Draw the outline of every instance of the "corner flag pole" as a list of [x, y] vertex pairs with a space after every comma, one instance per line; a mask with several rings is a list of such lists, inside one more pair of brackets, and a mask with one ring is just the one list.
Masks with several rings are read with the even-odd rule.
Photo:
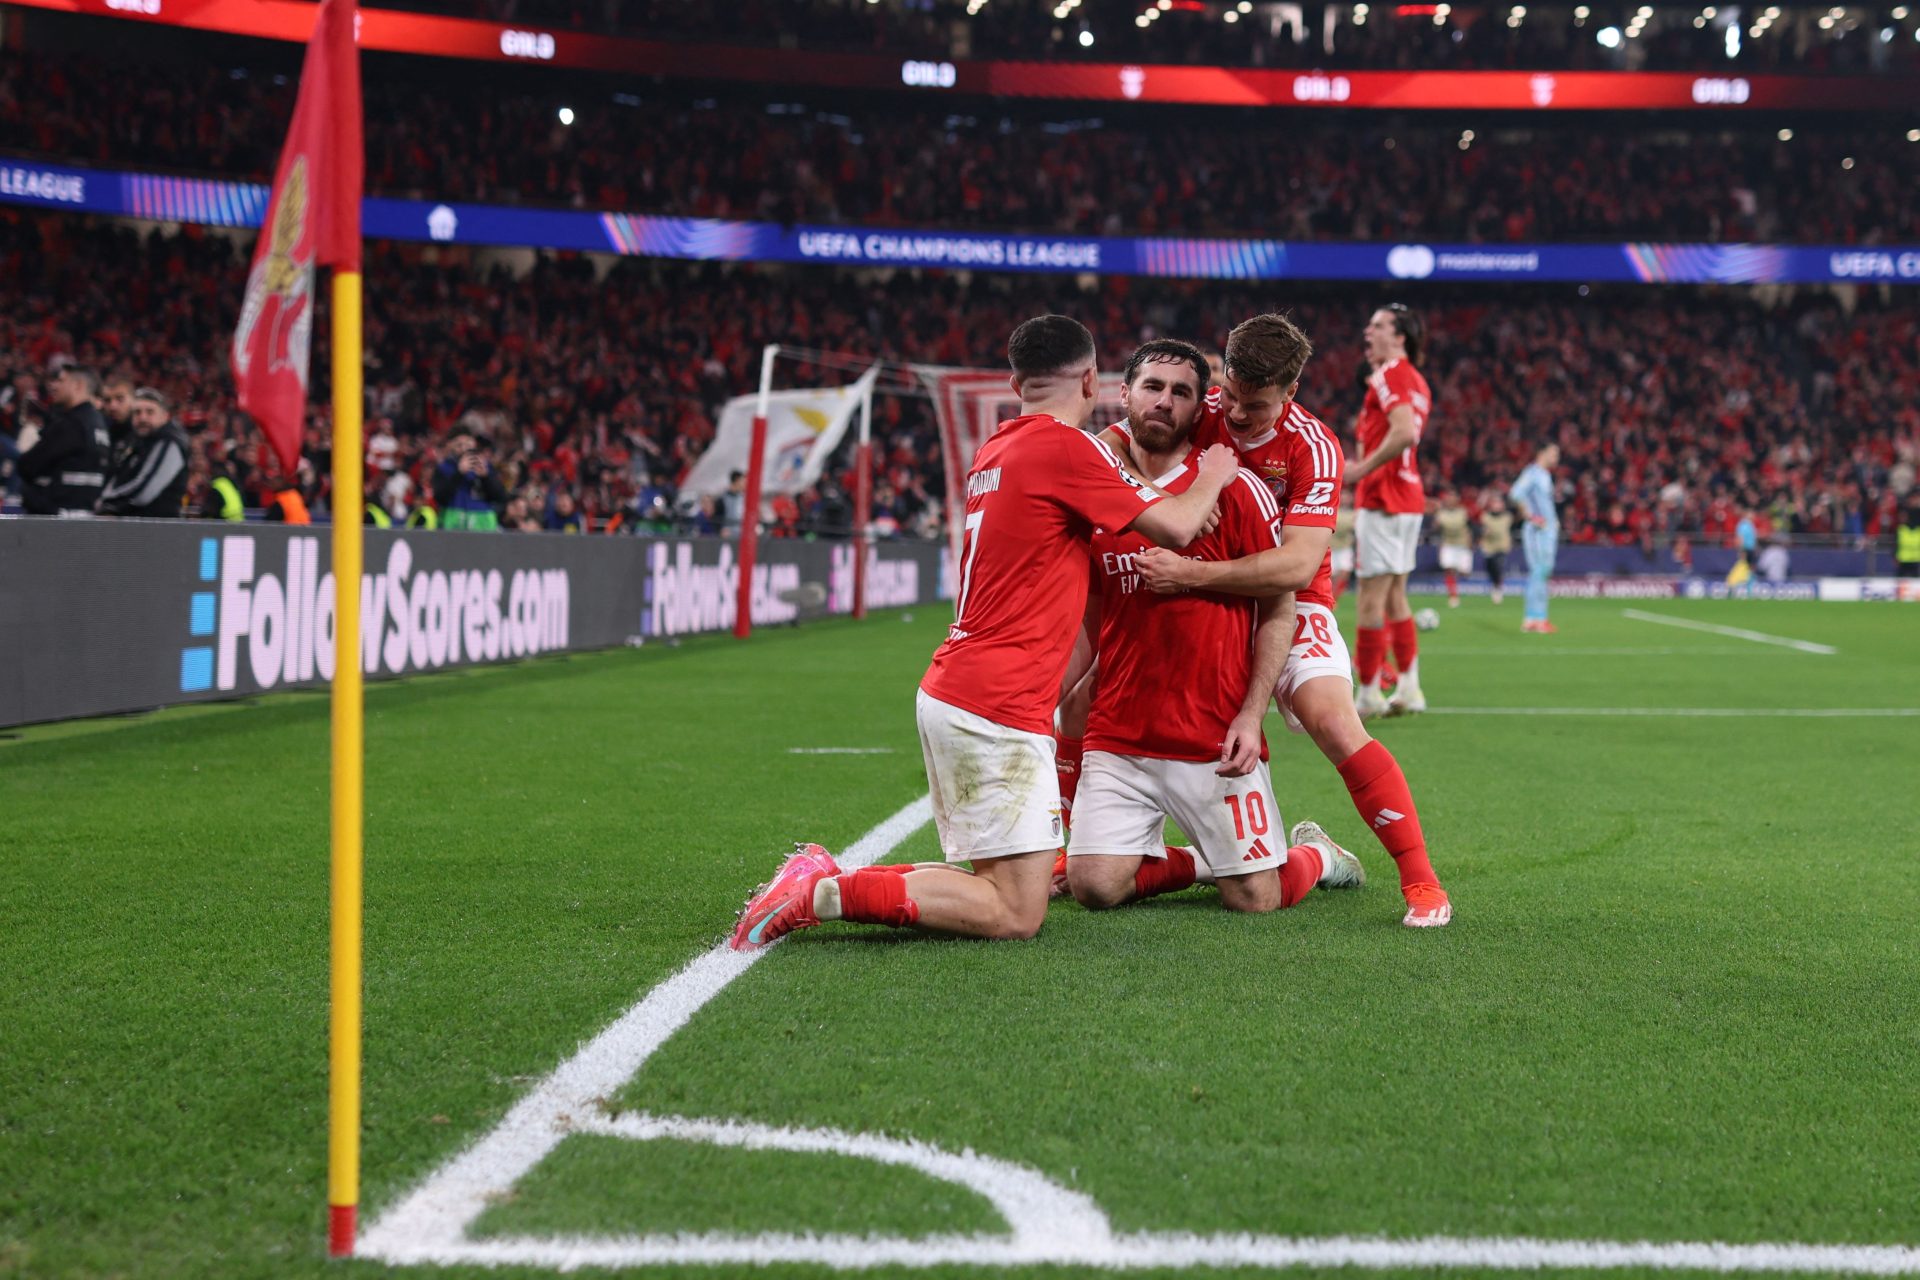
[[733, 635], [744, 640], [751, 632], [752, 574], [756, 559], [759, 515], [763, 480], [763, 458], [767, 434], [773, 369], [779, 346], [771, 343], [764, 348], [757, 406], [752, 425], [744, 508], [739, 536], [736, 620]]
[[329, 1208], [329, 1253], [335, 1257], [351, 1256], [355, 1242], [359, 1178], [361, 1107], [363, 879], [363, 686], [360, 613], [363, 560], [362, 493], [362, 275], [357, 269], [332, 272], [332, 324], [333, 482], [332, 565], [335, 577], [335, 668], [331, 691], [331, 896]]

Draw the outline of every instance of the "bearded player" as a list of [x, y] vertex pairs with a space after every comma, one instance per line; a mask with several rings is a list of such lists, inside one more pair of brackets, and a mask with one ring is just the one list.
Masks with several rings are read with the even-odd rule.
[[[1144, 584], [1132, 563], [1152, 545], [1135, 531], [1100, 531], [1092, 539], [1094, 588], [1087, 609], [1099, 677], [1086, 728], [1066, 871], [1067, 888], [1087, 908], [1104, 908], [1187, 887], [1198, 879], [1215, 882], [1226, 909], [1258, 913], [1293, 906], [1316, 885], [1357, 886], [1365, 880], [1359, 862], [1310, 821], [1296, 825], [1286, 848], [1270, 783], [1261, 724], [1271, 692], [1286, 662], [1291, 628], [1285, 596], [1249, 597], [1208, 593], [1156, 594]], [[1183, 342], [1160, 339], [1139, 346], [1124, 370], [1122, 400], [1127, 422], [1124, 459], [1158, 491], [1178, 495], [1195, 483], [1200, 451], [1190, 439], [1202, 407], [1208, 369], [1201, 351]], [[1226, 562], [1282, 545], [1281, 511], [1271, 492], [1244, 469], [1219, 497], [1217, 526], [1181, 551], [1183, 557]], [[1171, 816], [1198, 848], [1166, 847], [1162, 827]]]
[[[1418, 315], [1401, 303], [1374, 311], [1363, 333], [1371, 372], [1356, 429], [1362, 456], [1348, 467], [1346, 479], [1356, 487], [1356, 557], [1358, 625], [1358, 713], [1363, 717], [1424, 712], [1427, 705], [1419, 683], [1417, 631], [1406, 595], [1408, 575], [1413, 571], [1426, 498], [1415, 454], [1433, 405], [1429, 385], [1416, 367], [1423, 349], [1424, 327]], [[1389, 641], [1399, 678], [1391, 703], [1382, 692], [1382, 670]]]
[[1295, 592], [1298, 617], [1289, 654], [1274, 693], [1290, 729], [1307, 734], [1336, 767], [1359, 813], [1395, 861], [1408, 909], [1402, 922], [1409, 927], [1442, 927], [1451, 920], [1451, 904], [1431, 865], [1417, 811], [1402, 770], [1388, 749], [1365, 731], [1355, 707], [1348, 651], [1334, 615], [1329, 548], [1338, 508], [1344, 456], [1330, 429], [1293, 400], [1312, 346], [1304, 333], [1283, 315], [1262, 315], [1241, 323], [1228, 337], [1223, 383], [1210, 398], [1194, 439], [1202, 446], [1222, 438], [1238, 452], [1242, 466], [1267, 480], [1284, 515], [1282, 545], [1230, 563], [1201, 562], [1149, 549], [1134, 558], [1136, 566], [1156, 592], [1202, 590], [1260, 597], [1282, 592]]
[[994, 939], [1031, 938], [1041, 927], [1048, 902], [1053, 859], [1062, 835], [1052, 738], [1052, 713], [1085, 609], [1090, 577], [1089, 542], [1095, 528], [1138, 531], [1162, 543], [1183, 547], [1202, 532], [1221, 491], [1239, 472], [1231, 449], [1211, 448], [1195, 460], [1197, 475], [1187, 491], [1171, 498], [1137, 484], [1107, 447], [1082, 429], [1099, 396], [1095, 348], [1089, 331], [1066, 316], [1041, 316], [1020, 325], [1008, 341], [1012, 388], [1021, 400], [1022, 416], [1003, 423], [976, 453], [969, 472], [955, 617], [918, 690], [916, 714], [940, 844], [947, 863], [972, 862], [971, 873], [943, 867], [870, 867], [843, 874], [824, 848], [803, 845], [747, 903], [731, 937], [737, 951], [761, 947], [792, 930], [835, 919]]

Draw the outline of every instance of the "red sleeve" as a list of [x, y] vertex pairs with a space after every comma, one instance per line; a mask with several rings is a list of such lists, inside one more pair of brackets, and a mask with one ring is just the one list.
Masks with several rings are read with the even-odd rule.
[[1222, 541], [1230, 558], [1238, 559], [1280, 546], [1282, 542], [1282, 519], [1278, 503], [1265, 483], [1253, 472], [1242, 469], [1224, 491], [1220, 500]]
[[1192, 434], [1192, 444], [1202, 449], [1221, 443], [1228, 443], [1223, 391], [1217, 386], [1208, 391]]
[[1131, 477], [1111, 450], [1090, 433], [1071, 429], [1061, 432], [1052, 479], [1053, 496], [1058, 503], [1092, 525], [1116, 533], [1128, 528], [1144, 509], [1162, 497]]
[[1417, 389], [1415, 369], [1404, 360], [1396, 360], [1375, 372], [1369, 380], [1383, 412], [1390, 412], [1393, 408], [1402, 406], [1414, 407], [1414, 393]]
[[1308, 418], [1297, 422], [1289, 434], [1294, 443], [1288, 469], [1285, 519], [1288, 524], [1334, 528], [1337, 520], [1345, 461], [1343, 449], [1330, 430], [1317, 420]]

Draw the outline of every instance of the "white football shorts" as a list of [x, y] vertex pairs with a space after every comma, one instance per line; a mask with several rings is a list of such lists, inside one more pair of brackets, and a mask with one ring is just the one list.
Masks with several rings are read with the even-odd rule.
[[1355, 566], [1355, 553], [1352, 546], [1332, 547], [1330, 569], [1333, 577], [1342, 578], [1352, 573]]
[[1443, 545], [1438, 548], [1438, 562], [1442, 571], [1450, 571], [1461, 574], [1472, 574], [1474, 554], [1470, 547], [1456, 547]]
[[1272, 792], [1266, 762], [1238, 779], [1218, 776], [1215, 762], [1180, 761], [1093, 751], [1083, 756], [1068, 855], [1165, 857], [1164, 823], [1170, 816], [1187, 835], [1217, 879], [1277, 868], [1286, 861], [1287, 838]]
[[1356, 513], [1355, 532], [1358, 577], [1363, 578], [1411, 573], [1415, 567], [1418, 542], [1423, 516], [1417, 513], [1396, 514], [1370, 509], [1361, 509]]
[[916, 694], [916, 715], [936, 827], [947, 862], [973, 861], [1059, 849], [1062, 837], [1061, 805], [1053, 737], [1011, 728], [936, 699], [921, 690]]
[[1336, 677], [1351, 686], [1353, 669], [1349, 651], [1332, 610], [1316, 603], [1298, 602], [1297, 607], [1296, 632], [1281, 675], [1275, 687], [1275, 695], [1287, 726], [1293, 733], [1304, 733], [1304, 727], [1293, 711], [1291, 701], [1294, 691], [1309, 681], [1321, 678]]

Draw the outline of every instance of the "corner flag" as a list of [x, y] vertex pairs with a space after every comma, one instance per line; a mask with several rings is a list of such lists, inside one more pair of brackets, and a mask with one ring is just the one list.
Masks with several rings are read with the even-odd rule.
[[291, 476], [298, 459], [304, 424], [315, 297], [315, 263], [358, 273], [361, 263], [360, 210], [364, 173], [360, 80], [355, 41], [355, 0], [322, 0], [307, 50], [296, 105], [256, 247], [232, 351], [232, 368], [240, 406], [260, 423], [285, 472]]
[[364, 182], [364, 150], [355, 0], [321, 0], [309, 42], [296, 104], [252, 263], [231, 355], [240, 406], [260, 423], [287, 475], [297, 467], [306, 412], [316, 264], [331, 267], [333, 456], [331, 501], [331, 548], [335, 593], [335, 671], [331, 692], [328, 1250], [333, 1257], [351, 1256], [357, 1232], [361, 1106], [364, 724], [360, 607], [363, 558], [361, 201]]

